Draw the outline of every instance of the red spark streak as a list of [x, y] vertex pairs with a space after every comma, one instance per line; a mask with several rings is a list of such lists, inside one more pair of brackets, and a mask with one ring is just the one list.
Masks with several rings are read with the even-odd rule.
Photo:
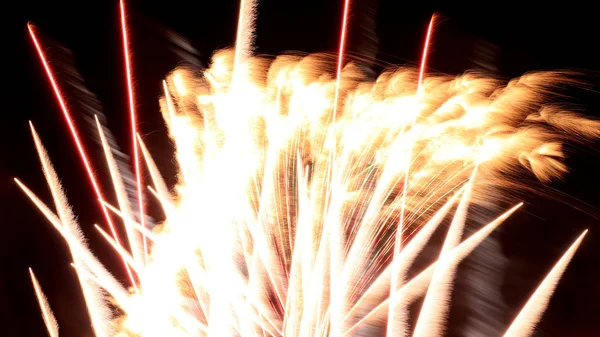
[[432, 33], [433, 27], [435, 20], [435, 14], [432, 16], [429, 24], [424, 46], [422, 58], [420, 68], [418, 84], [417, 95], [418, 99], [422, 94], [422, 83], [425, 71], [430, 42]]
[[347, 30], [348, 14], [349, 12], [350, 0], [344, 0], [344, 9], [342, 22], [342, 26], [339, 49], [337, 71], [334, 102], [333, 113], [333, 119], [335, 122], [337, 111], [337, 104], [339, 96], [339, 90], [341, 78], [341, 74], [344, 56], [345, 47]]
[[[339, 98], [339, 93], [341, 78], [342, 67], [344, 59], [345, 44], [346, 40], [347, 28], [348, 17], [350, 2], [350, 0], [344, 0], [344, 8], [342, 20], [342, 25], [339, 48], [337, 69], [333, 107], [332, 126], [336, 122], [338, 102]], [[336, 155], [335, 147], [334, 147], [331, 155], [332, 157], [331, 162], [333, 163], [335, 159]], [[329, 205], [329, 192], [328, 190], [325, 203]], [[333, 168], [329, 166], [329, 175], [333, 174]]]
[[[124, 0], [120, 1], [121, 24], [123, 40], [123, 48], [126, 71], [127, 84], [131, 122], [132, 142], [134, 157], [134, 163], [137, 187], [138, 193], [139, 207], [140, 225], [145, 228], [144, 217], [143, 197], [141, 180], [139, 155], [136, 134], [137, 136], [137, 131], [136, 122], [137, 122], [132, 81], [132, 77], [127, 29]], [[144, 254], [147, 264], [147, 243], [146, 236], [142, 233], [143, 237]]]
[[[411, 143], [408, 157], [409, 161], [408, 161], [404, 175], [404, 182], [401, 203], [401, 209], [400, 213], [399, 226], [397, 230], [394, 245], [394, 257], [398, 255], [402, 249], [405, 214], [405, 202], [406, 198], [410, 166], [410, 160], [412, 156], [413, 144]], [[420, 66], [417, 91], [417, 104], [419, 103], [423, 94], [422, 84], [424, 75], [425, 74], [426, 64], [432, 29], [435, 19], [435, 13], [430, 21], [423, 50], [423, 54]], [[392, 269], [392, 273], [390, 287], [390, 294], [395, 293], [397, 289], [398, 275]], [[395, 332], [394, 327], [393, 320], [389, 320], [387, 327], [387, 335], [391, 336]], [[390, 305], [388, 309], [389, 317], [394, 317], [394, 306]], [[413, 128], [416, 121], [416, 117], [412, 120], [411, 128]]]
[[[28, 23], [28, 29], [33, 42], [54, 92], [56, 98], [59, 104], [70, 130], [80, 156], [88, 175], [90, 181], [94, 189], [112, 234], [116, 242], [120, 244], [120, 241], [108, 211], [104, 203], [104, 198], [98, 184], [89, 160], [87, 157], [86, 152], [81, 142], [76, 128], [71, 117], [69, 110], [63, 98], [62, 93], [54, 77], [53, 72], [46, 59], [44, 51], [42, 49], [34, 32], [34, 26], [30, 23]], [[123, 260], [132, 285], [135, 287], [135, 282], [132, 274], [127, 262]]]
[[[417, 92], [417, 102], [419, 102], [423, 94], [423, 87], [422, 83], [426, 68], [427, 57], [434, 23], [435, 21], [435, 14], [433, 14], [430, 21], [427, 32], [425, 40], [419, 74]], [[404, 178], [404, 183], [402, 199], [402, 204], [400, 216], [400, 226], [402, 226], [404, 221], [405, 211], [405, 204], [406, 191], [408, 184], [408, 176], [410, 165], [410, 161], [407, 166]], [[416, 121], [416, 118], [414, 118], [411, 125], [411, 129], [413, 127]], [[401, 243], [402, 239], [398, 237], [398, 245]], [[402, 234], [402, 228], [400, 231], [400, 237]], [[412, 153], [412, 144], [411, 146], [410, 153]], [[398, 252], [399, 247], [395, 250]], [[410, 154], [409, 157], [410, 160]]]

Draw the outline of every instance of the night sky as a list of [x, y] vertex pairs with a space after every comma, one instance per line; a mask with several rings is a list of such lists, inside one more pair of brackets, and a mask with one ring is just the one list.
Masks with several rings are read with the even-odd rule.
[[[43, 40], [57, 56], [58, 44], [70, 50], [88, 89], [96, 95], [121, 146], [129, 149], [129, 128], [117, 0], [73, 1], [51, 1], [31, 0], [5, 5], [2, 12], [2, 109], [0, 127], [0, 336], [46, 336], [28, 273], [28, 266], [34, 269], [59, 321], [62, 336], [90, 336], [86, 313], [81, 301], [67, 249], [61, 238], [16, 186], [12, 177], [18, 177], [45, 201], [51, 201], [29, 131], [28, 120], [33, 122], [46, 146], [91, 246], [98, 257], [124, 281], [125, 277], [115, 255], [91, 225], [104, 222], [95, 199], [27, 32], [26, 23], [31, 20], [38, 28]], [[377, 11], [375, 29], [378, 39], [376, 72], [387, 64], [412, 65], [419, 59], [422, 42], [430, 17], [435, 12], [440, 14], [431, 52], [430, 71], [456, 74], [478, 66], [482, 51], [494, 51], [486, 70], [507, 79], [535, 70], [571, 69], [582, 72], [587, 89], [570, 88], [564, 101], [576, 110], [600, 118], [600, 49], [597, 45], [598, 23], [593, 6], [563, 1], [560, 6], [535, 6], [480, 2], [477, 6], [463, 8], [424, 2], [377, 1], [356, 0], [351, 24], [368, 22], [367, 8]], [[600, 178], [599, 143], [588, 146], [570, 148], [567, 163], [571, 171], [563, 180], [552, 183], [546, 191], [521, 197], [527, 204], [503, 226], [499, 234], [505, 256], [510, 259], [502, 292], [508, 306], [506, 320], [507, 324], [557, 258], [585, 227], [591, 230], [563, 277], [535, 336], [578, 337], [600, 337]], [[162, 78], [182, 61], [175, 46], [164, 37], [166, 31], [175, 32], [188, 39], [197, 51], [200, 62], [206, 64], [215, 49], [231, 46], [234, 40], [238, 5], [236, 1], [151, 1], [131, 0], [129, 6], [132, 43], [141, 132], [163, 173], [174, 183], [173, 149], [166, 136], [158, 107]], [[259, 3], [257, 53], [271, 55], [294, 50], [306, 52], [336, 52], [343, 3], [338, 0], [277, 1], [266, 0]], [[94, 133], [86, 125], [76, 99], [72, 97], [73, 112], [106, 190], [109, 186]], [[350, 52], [356, 54], [370, 50], [358, 26], [350, 30]]]

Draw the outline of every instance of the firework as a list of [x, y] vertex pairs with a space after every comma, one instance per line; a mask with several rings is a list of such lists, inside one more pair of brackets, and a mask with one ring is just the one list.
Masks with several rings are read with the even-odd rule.
[[[514, 206], [468, 238], [463, 237], [471, 204], [485, 205], [496, 199], [498, 189], [523, 188], [516, 178], [528, 171], [544, 182], [566, 173], [561, 146], [565, 141], [583, 141], [600, 137], [600, 124], [544, 103], [553, 84], [568, 78], [568, 74], [552, 73], [530, 74], [505, 84], [495, 79], [474, 74], [455, 77], [426, 75], [426, 59], [434, 18], [429, 25], [420, 69], [400, 68], [384, 72], [374, 81], [369, 81], [361, 68], [344, 58], [345, 38], [351, 2], [345, 0], [338, 58], [321, 55], [283, 55], [270, 60], [252, 55], [256, 1], [243, 0], [241, 4], [235, 48], [216, 52], [210, 67], [200, 75], [187, 68], [176, 69], [163, 83], [164, 95], [159, 104], [175, 147], [179, 182], [171, 192], [138, 134], [125, 8], [121, 1], [121, 21], [132, 134], [133, 160], [137, 186], [137, 201], [129, 199], [113, 149], [98, 118], [96, 124], [119, 207], [113, 206], [103, 197], [60, 90], [33, 28], [29, 30], [113, 235], [95, 226], [122, 258], [133, 283], [129, 291], [106, 270], [87, 247], [52, 164], [32, 124], [32, 134], [54, 202], [54, 211], [17, 179], [21, 188], [63, 237], [69, 246], [95, 336], [372, 336], [380, 333], [389, 336], [435, 336], [443, 334], [457, 265], [521, 204]], [[579, 236], [538, 287], [506, 332], [506, 336], [527, 336], [539, 320], [558, 281], [586, 233]], [[409, 269], [436, 229], [448, 221], [449, 229], [438, 260], [409, 280]], [[151, 230], [146, 226], [140, 172], [144, 161], [152, 181], [151, 191], [163, 207], [165, 219]], [[57, 337], [59, 329], [33, 272], [32, 279], [49, 335]], [[425, 298], [414, 328], [407, 322], [411, 302]], [[128, 238], [124, 243], [116, 235], [109, 211], [121, 218]]]

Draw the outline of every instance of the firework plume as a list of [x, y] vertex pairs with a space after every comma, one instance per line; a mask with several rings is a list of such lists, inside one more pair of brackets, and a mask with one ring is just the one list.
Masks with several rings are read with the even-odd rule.
[[[118, 205], [108, 203], [84, 150], [62, 93], [32, 25], [30, 33], [105, 215], [108, 229], [96, 228], [121, 256], [132, 284], [122, 286], [89, 251], [52, 164], [33, 125], [31, 131], [55, 206], [50, 208], [19, 180], [22, 189], [67, 242], [96, 337], [115, 336], [244, 336], [443, 336], [458, 264], [522, 204], [515, 204], [469, 237], [464, 236], [471, 205], [485, 205], [498, 201], [498, 190], [525, 189], [519, 178], [530, 173], [544, 183], [567, 172], [561, 147], [567, 141], [588, 141], [600, 136], [600, 123], [547, 104], [553, 85], [571, 78], [565, 73], [533, 73], [506, 83], [474, 72], [457, 77], [426, 75], [427, 52], [435, 18], [430, 22], [420, 67], [388, 69], [373, 80], [365, 67], [345, 60], [346, 34], [351, 2], [344, 3], [339, 55], [284, 55], [273, 58], [254, 57], [253, 47], [256, 0], [241, 0], [235, 47], [215, 53], [210, 66], [201, 73], [187, 67], [174, 70], [163, 83], [164, 94], [159, 103], [176, 151], [179, 183], [170, 190], [138, 133], [125, 5], [121, 3], [121, 22], [132, 140], [132, 176], [115, 155], [118, 148], [97, 117], [95, 121]], [[540, 318], [558, 281], [586, 233], [580, 235], [550, 271], [507, 330], [505, 336], [528, 336]], [[446, 225], [447, 234], [436, 261], [410, 278], [409, 270], [436, 230]], [[141, 170], [149, 172], [151, 194], [161, 203], [165, 218], [150, 229], [144, 211], [145, 198]], [[33, 272], [32, 279], [50, 337], [58, 336], [59, 328]], [[415, 324], [408, 320], [412, 302], [424, 299]], [[126, 238], [119, 238], [114, 228], [117, 218], [126, 230]]]

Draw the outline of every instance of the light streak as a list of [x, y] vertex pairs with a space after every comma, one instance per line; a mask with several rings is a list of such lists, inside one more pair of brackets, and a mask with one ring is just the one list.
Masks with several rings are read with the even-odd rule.
[[[30, 23], [28, 23], [28, 29], [32, 40], [35, 46], [36, 50], [55, 95], [68, 126], [75, 144], [88, 176], [97, 197], [100, 201], [100, 206], [103, 212], [112, 234], [118, 244], [120, 241], [114, 225], [108, 211], [101, 200], [105, 200], [96, 179], [95, 175], [82, 143], [80, 140], [77, 129], [73, 121], [69, 110], [63, 98], [63, 95], [54, 77], [52, 69], [46, 59], [45, 53], [42, 48], [34, 31], [35, 27]], [[132, 286], [136, 287], [135, 280], [125, 260], [123, 261]]]
[[47, 330], [50, 337], [58, 337], [58, 325], [55, 317], [51, 310], [46, 297], [44, 294], [38, 281], [34, 274], [33, 270], [30, 267], [29, 270], [31, 279], [41, 311], [42, 311], [42, 316]]
[[[140, 161], [137, 142], [137, 123], [136, 108], [134, 99], [132, 70], [131, 63], [131, 57], [129, 49], [128, 32], [126, 21], [126, 16], [124, 0], [120, 0], [120, 5], [121, 25], [123, 44], [123, 54], [125, 65], [128, 100], [130, 115], [131, 131], [134, 167], [136, 179], [140, 223], [142, 227], [145, 227], [145, 223], [143, 195], [142, 191], [143, 189], [141, 173]], [[148, 261], [148, 250], [146, 236], [143, 234], [143, 247], [144, 259], [147, 264]]]
[[[405, 226], [406, 195], [409, 183], [410, 166], [412, 157], [413, 147], [413, 140], [408, 138], [409, 146], [405, 169], [400, 211], [399, 224], [396, 230], [394, 246], [394, 258], [400, 254], [402, 247], [402, 238]], [[432, 29], [435, 19], [435, 15], [433, 15], [430, 20], [424, 44], [421, 63], [419, 69], [419, 74], [416, 97], [416, 106], [415, 108], [418, 112], [423, 94], [423, 77], [425, 73], [427, 57], [429, 50], [429, 44], [432, 33]], [[390, 305], [388, 314], [387, 333], [388, 336], [404, 335], [406, 328], [406, 313], [403, 311], [397, 311], [394, 305]], [[392, 264], [392, 276], [390, 286], [390, 295], [395, 294], [398, 288], [404, 281], [405, 275], [398, 270], [401, 264]], [[417, 116], [416, 114], [410, 126], [411, 130], [414, 127]]]
[[539, 321], [549, 302], [551, 295], [555, 290], [559, 280], [586, 235], [589, 230], [585, 230], [573, 243], [547, 275], [521, 310], [503, 337], [522, 337], [529, 336], [533, 331], [536, 325]]
[[[490, 202], [490, 192], [499, 186], [507, 188], [523, 187], [521, 180], [501, 175], [506, 172], [531, 172], [543, 182], [566, 173], [561, 145], [565, 141], [584, 141], [600, 137], [600, 123], [549, 107], [540, 93], [562, 77], [554, 73], [531, 75], [507, 87], [493, 79], [467, 75], [454, 78], [426, 76], [427, 58], [435, 17], [430, 21], [418, 72], [402, 68], [381, 74], [374, 83], [356, 75], [352, 61], [343, 67], [350, 0], [345, 1], [336, 71], [327, 72], [319, 55], [281, 56], [271, 60], [252, 55], [256, 1], [241, 1], [234, 50], [217, 51], [209, 68], [198, 78], [179, 68], [163, 82], [162, 113], [175, 146], [178, 168], [177, 185], [171, 192], [138, 134], [124, 3], [120, 3], [125, 63], [141, 221], [136, 223], [114, 157], [97, 117], [97, 127], [119, 205], [110, 206], [97, 191], [100, 204], [124, 219], [132, 254], [98, 227], [99, 233], [139, 275], [139, 292], [127, 293], [91, 253], [80, 234], [38, 135], [34, 132], [36, 146], [57, 210], [58, 216], [18, 180], [17, 184], [68, 243], [97, 336], [106, 336], [109, 320], [99, 320], [104, 304], [91, 289], [98, 285], [108, 292], [123, 314], [112, 322], [122, 336], [290, 337], [372, 335], [371, 326], [387, 318], [386, 335], [401, 336], [409, 333], [406, 319], [410, 303], [425, 295], [414, 336], [427, 336], [443, 333], [456, 266], [522, 204], [513, 207], [462, 242], [468, 205]], [[514, 322], [526, 334], [537, 323], [558, 280], [581, 241], [583, 234], [551, 271]], [[406, 277], [409, 268], [459, 198], [439, 259], [411, 280]], [[150, 188], [163, 207], [166, 218], [151, 231], [144, 226], [139, 151], [143, 156], [155, 188]], [[32, 32], [32, 35], [62, 107], [63, 100]], [[62, 108], [70, 127], [75, 130], [66, 107]], [[137, 239], [140, 231], [145, 240], [143, 250]], [[53, 324], [47, 324], [50, 334], [54, 333]]]
[[427, 59], [429, 53], [430, 43], [433, 31], [433, 27], [435, 23], [436, 17], [434, 13], [431, 18], [429, 23], [424, 46], [420, 65], [419, 74], [417, 94], [418, 100], [424, 94], [423, 89], [423, 82], [424, 76], [426, 71]]

